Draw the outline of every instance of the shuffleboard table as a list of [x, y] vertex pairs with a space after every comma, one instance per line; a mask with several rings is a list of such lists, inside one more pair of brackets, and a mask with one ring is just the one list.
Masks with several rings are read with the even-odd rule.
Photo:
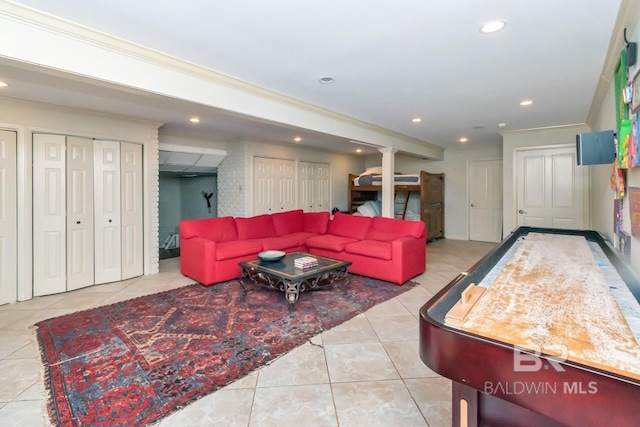
[[420, 357], [428, 367], [453, 381], [452, 412], [454, 426], [509, 426], [639, 426], [640, 418], [637, 408], [640, 397], [640, 283], [630, 264], [595, 231], [567, 230], [521, 227], [508, 236], [503, 242], [466, 272], [460, 274], [420, 309]]

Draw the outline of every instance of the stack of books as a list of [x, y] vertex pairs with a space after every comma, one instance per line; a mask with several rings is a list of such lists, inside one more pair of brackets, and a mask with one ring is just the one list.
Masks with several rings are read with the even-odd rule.
[[294, 264], [296, 268], [306, 269], [309, 268], [316, 267], [318, 264], [318, 260], [315, 258], [307, 256], [299, 258], [298, 258], [294, 260]]

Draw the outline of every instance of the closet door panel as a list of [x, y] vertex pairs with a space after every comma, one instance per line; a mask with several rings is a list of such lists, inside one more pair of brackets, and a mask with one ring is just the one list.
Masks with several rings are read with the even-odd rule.
[[143, 226], [142, 197], [142, 145], [121, 142], [121, 191], [122, 245], [122, 280], [142, 275], [143, 271]]
[[120, 143], [115, 141], [95, 141], [94, 150], [94, 175], [95, 245], [95, 284], [112, 282], [121, 280], [121, 226], [120, 203]]
[[67, 290], [74, 290], [94, 284], [94, 249], [93, 196], [94, 192], [93, 167], [94, 162], [93, 149], [93, 140], [84, 138], [72, 137], [67, 137], [66, 191], [67, 215]]
[[17, 203], [17, 185], [16, 152], [17, 141], [16, 132], [0, 130], [0, 304], [16, 301], [17, 297]]
[[66, 292], [66, 190], [65, 155], [66, 137], [62, 135], [33, 134], [33, 253], [34, 261], [33, 278], [33, 296], [38, 296], [62, 292]]

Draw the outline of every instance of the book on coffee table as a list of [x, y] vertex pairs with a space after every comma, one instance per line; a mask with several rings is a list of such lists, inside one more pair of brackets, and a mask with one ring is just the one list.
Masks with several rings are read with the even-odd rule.
[[318, 266], [318, 260], [315, 258], [307, 256], [299, 258], [298, 258], [294, 260], [294, 267], [303, 269], [310, 268]]

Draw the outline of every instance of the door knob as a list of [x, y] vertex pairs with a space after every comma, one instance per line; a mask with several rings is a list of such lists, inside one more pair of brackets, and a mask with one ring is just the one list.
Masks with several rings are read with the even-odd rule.
[[76, 221], [77, 224], [81, 224], [81, 222], [80, 221]]
[[517, 212], [520, 214], [527, 214], [527, 212], [526, 212], [521, 209]]
[[469, 205], [472, 207], [473, 207], [477, 206], [474, 204]]
[[113, 220], [109, 219], [108, 222], [111, 223], [112, 221]]

